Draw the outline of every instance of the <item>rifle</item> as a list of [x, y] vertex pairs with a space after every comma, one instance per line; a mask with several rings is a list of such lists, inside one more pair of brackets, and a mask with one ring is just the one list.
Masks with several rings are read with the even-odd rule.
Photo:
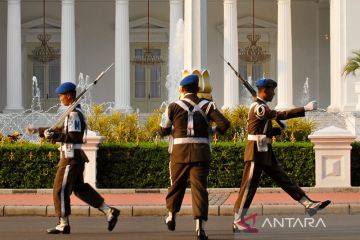
[[[49, 129], [49, 131], [53, 131], [58, 128], [61, 128], [64, 122], [66, 117], [74, 110], [81, 100], [82, 97], [92, 86], [97, 84], [97, 83], [102, 77], [114, 64], [113, 62], [107, 69], [101, 72], [93, 82], [89, 85], [76, 97], [74, 101], [60, 117]], [[38, 132], [38, 129], [36, 128], [27, 128], [26, 132], [27, 131], [29, 133], [34, 133]]]
[[220, 56], [234, 72], [236, 76], [237, 76], [240, 81], [250, 93], [255, 100], [257, 97], [257, 93], [255, 89], [250, 85], [251, 84], [242, 78], [242, 77], [229, 62], [225, 60], [223, 56], [220, 55]]
[[[237, 76], [240, 81], [250, 93], [255, 101], [256, 97], [257, 99], [257, 94], [256, 90], [252, 87], [248, 81], [244, 80], [244, 79], [235, 69], [231, 64], [230, 62], [226, 61], [224, 57], [220, 55], [220, 56], [234, 72], [236, 76]], [[282, 129], [286, 128], [286, 123], [281, 120], [275, 120]]]

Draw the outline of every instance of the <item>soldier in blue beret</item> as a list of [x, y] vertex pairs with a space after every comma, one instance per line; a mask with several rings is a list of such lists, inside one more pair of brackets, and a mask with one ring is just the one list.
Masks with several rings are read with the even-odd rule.
[[180, 82], [180, 86], [187, 86], [191, 85], [198, 86], [199, 79], [198, 75], [194, 74], [191, 74], [183, 78]]
[[73, 92], [76, 92], [76, 85], [74, 83], [70, 82], [65, 82], [63, 83], [56, 88], [55, 93], [58, 94], [65, 94]]
[[[302, 107], [297, 107], [287, 110], [273, 110], [268, 106], [268, 102], [271, 102], [275, 94], [275, 89], [278, 85], [274, 80], [264, 78], [256, 81], [256, 85], [258, 92], [257, 97], [251, 105], [249, 110], [246, 128], [248, 132], [248, 141], [245, 149], [244, 160], [245, 161], [242, 179], [238, 196], [234, 206], [234, 213], [233, 232], [257, 232], [257, 229], [252, 227], [245, 222], [246, 220], [245, 216], [256, 192], [263, 171], [274, 180], [278, 186], [279, 186], [295, 200], [302, 204], [305, 208], [307, 213], [311, 216], [315, 214], [320, 210], [326, 207], [330, 202], [329, 200], [323, 201], [312, 201], [305, 193], [287, 174], [277, 160], [272, 149], [272, 137], [281, 134], [281, 128], [274, 128], [272, 125], [272, 120], [278, 121], [293, 118], [305, 116], [305, 112], [314, 110], [318, 107], [315, 100]], [[285, 123], [282, 127], [286, 127]]]
[[[84, 182], [83, 172], [85, 167], [85, 163], [89, 161], [81, 147], [84, 142], [84, 137], [87, 127], [84, 114], [79, 105], [65, 118], [63, 127], [54, 131], [47, 128], [39, 128], [39, 135], [54, 142], [61, 142], [60, 153], [60, 160], [53, 186], [53, 190], [55, 213], [59, 218], [59, 222], [55, 227], [47, 229], [48, 234], [70, 234], [69, 214], [71, 214], [70, 195], [74, 192], [76, 196], [91, 206], [98, 209], [105, 214], [108, 225], [108, 230], [112, 231], [116, 224], [120, 211], [106, 204], [102, 196], [90, 185]], [[71, 82], [65, 82], [56, 88], [55, 92], [58, 94], [60, 102], [66, 107], [72, 105], [76, 98], [76, 85]]]
[[256, 87], [272, 87], [276, 88], [277, 86], [277, 85], [276, 81], [275, 81], [271, 79], [270, 79], [262, 78], [264, 79], [260, 79], [256, 81]]
[[[198, 240], [207, 240], [208, 238], [205, 232], [205, 223], [208, 218], [208, 205], [209, 205], [207, 188], [211, 154], [210, 151], [210, 131], [224, 134], [231, 124], [216, 107], [215, 103], [206, 99], [202, 99], [197, 96], [199, 89], [199, 78], [196, 74], [192, 74], [185, 77], [181, 80], [179, 90], [183, 97], [169, 105], [163, 115], [160, 125], [160, 132], [161, 136], [171, 135], [169, 139], [170, 165], [169, 163], [170, 173], [171, 185], [168, 189], [168, 193], [166, 197], [166, 206], [169, 212], [165, 220], [166, 225], [170, 231], [174, 231], [176, 227], [176, 215], [180, 210], [187, 185], [189, 179], [191, 184], [193, 216], [196, 221], [196, 235]], [[211, 122], [215, 123], [216, 127], [211, 128]]]

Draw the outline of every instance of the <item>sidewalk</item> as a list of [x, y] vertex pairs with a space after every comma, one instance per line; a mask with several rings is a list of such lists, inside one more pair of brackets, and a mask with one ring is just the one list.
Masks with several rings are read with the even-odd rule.
[[[165, 205], [166, 189], [97, 189], [108, 204], [120, 208], [122, 216], [161, 216], [167, 213]], [[51, 189], [44, 189], [32, 190], [0, 189], [0, 216], [54, 216], [54, 210]], [[360, 214], [360, 187], [342, 188], [312, 188], [304, 187], [303, 190], [308, 194], [310, 198], [317, 200], [323, 200], [330, 199], [332, 204], [318, 214], [332, 214], [347, 215]], [[305, 214], [304, 208], [279, 188], [259, 188], [256, 194], [251, 208], [248, 213], [256, 213], [259, 215], [298, 215]], [[233, 205], [237, 197], [237, 193], [238, 189], [232, 188], [226, 188], [216, 189], [209, 189], [209, 214], [217, 216], [232, 215]], [[72, 215], [88, 216], [103, 215], [98, 210], [90, 207], [73, 195], [72, 196]], [[192, 215], [191, 204], [191, 194], [188, 188], [183, 202], [183, 206], [179, 214], [188, 215]]]

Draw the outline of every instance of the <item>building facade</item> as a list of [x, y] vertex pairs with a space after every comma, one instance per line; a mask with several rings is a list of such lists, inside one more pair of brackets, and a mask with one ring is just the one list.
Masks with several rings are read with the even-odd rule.
[[[93, 102], [114, 102], [114, 107], [121, 111], [130, 111], [138, 109], [142, 112], [149, 112], [160, 106], [162, 102], [176, 98], [176, 79], [180, 79], [182, 70], [195, 71], [209, 70], [213, 97], [219, 106], [232, 107], [241, 104], [247, 104], [250, 97], [220, 56], [224, 56], [245, 78], [252, 82], [263, 76], [276, 79], [279, 84], [273, 105], [282, 108], [303, 104], [308, 100], [317, 99], [320, 107], [335, 112], [357, 111], [358, 101], [356, 86], [359, 77], [353, 76], [343, 77], [342, 70], [348, 58], [352, 56], [352, 52], [360, 49], [360, 33], [357, 26], [357, 13], [360, 8], [360, 0], [255, 0], [254, 16], [255, 32], [261, 37], [258, 43], [270, 56], [269, 60], [255, 64], [246, 62], [239, 58], [239, 50], [249, 45], [248, 35], [253, 33], [253, 0], [150, 0], [150, 9], [146, 0], [46, 0], [45, 30], [51, 35], [50, 45], [59, 50], [60, 58], [47, 64], [41, 64], [33, 58], [33, 50], [40, 45], [37, 35], [43, 32], [43, 2], [35, 0], [2, 0], [0, 6], [0, 112], [20, 111], [31, 107], [33, 76], [37, 76], [43, 107], [46, 109], [58, 101], [53, 89], [60, 83], [67, 81], [77, 82], [80, 71], [93, 79], [113, 61], [116, 65], [92, 91]], [[135, 58], [143, 56], [149, 45], [152, 53], [163, 60], [162, 64], [149, 65], [137, 64]]]

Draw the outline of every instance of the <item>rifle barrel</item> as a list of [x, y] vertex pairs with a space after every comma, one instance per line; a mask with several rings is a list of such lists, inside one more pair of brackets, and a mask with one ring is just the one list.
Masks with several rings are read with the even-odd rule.
[[235, 74], [241, 82], [254, 98], [257, 96], [256, 90], [239, 74], [231, 64], [231, 63], [227, 61], [220, 55], [220, 56], [234, 72]]
[[57, 128], [61, 127], [67, 115], [74, 110], [80, 101], [82, 96], [94, 85], [95, 85], [100, 78], [115, 64], [113, 62], [106, 70], [102, 71], [94, 81], [77, 96], [74, 101], [60, 117], [56, 123], [49, 129], [54, 130]]

